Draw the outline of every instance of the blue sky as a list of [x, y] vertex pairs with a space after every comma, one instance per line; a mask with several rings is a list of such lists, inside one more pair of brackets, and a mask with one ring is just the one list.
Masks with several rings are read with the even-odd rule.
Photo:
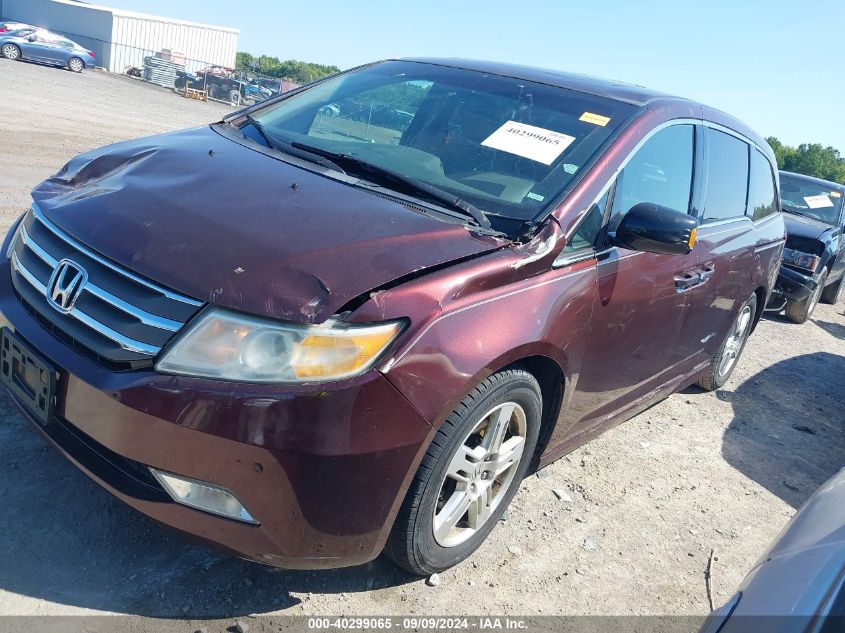
[[764, 136], [775, 135], [786, 143], [817, 142], [836, 147], [845, 155], [845, 76], [845, 0], [784, 1], [780, 0], [626, 0], [583, 1], [559, 0], [425, 0], [384, 0], [297, 2], [284, 0], [100, 0], [111, 6], [241, 29], [240, 50], [347, 67], [385, 57], [410, 56], [467, 57], [507, 61], [602, 76], [638, 84], [692, 98], [727, 111], [750, 124]]

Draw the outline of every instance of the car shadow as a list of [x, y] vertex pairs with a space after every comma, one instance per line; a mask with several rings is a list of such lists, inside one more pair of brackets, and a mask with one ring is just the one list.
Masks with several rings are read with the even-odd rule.
[[719, 390], [716, 394], [721, 400], [730, 402], [735, 416], [723, 436], [722, 453], [726, 461], [738, 470], [794, 507], [798, 507], [823, 483], [837, 472], [845, 462], [845, 391], [841, 385], [845, 373], [845, 357], [823, 351], [790, 358], [770, 366], [749, 378], [733, 391]]
[[845, 340], [845, 326], [840, 323], [837, 323], [813, 319], [813, 322], [820, 328], [836, 338]]
[[34, 601], [43, 600], [73, 607], [144, 616], [202, 619], [225, 618], [285, 610], [300, 604], [299, 593], [352, 593], [404, 584], [418, 580], [382, 557], [369, 564], [351, 568], [322, 571], [289, 571], [268, 567], [215, 552], [151, 520], [113, 498], [64, 459], [23, 419], [6, 393], [0, 397], [0, 498], [5, 506], [0, 516], [0, 559], [0, 589], [17, 595], [0, 609], [0, 613], [45, 612]]

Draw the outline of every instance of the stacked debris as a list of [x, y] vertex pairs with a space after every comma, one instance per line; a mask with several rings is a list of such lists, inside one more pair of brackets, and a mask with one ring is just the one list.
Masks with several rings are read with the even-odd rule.
[[185, 71], [185, 63], [180, 64], [165, 58], [159, 53], [157, 53], [153, 56], [144, 57], [143, 77], [145, 81], [159, 85], [168, 88], [174, 88], [176, 83], [177, 73]]

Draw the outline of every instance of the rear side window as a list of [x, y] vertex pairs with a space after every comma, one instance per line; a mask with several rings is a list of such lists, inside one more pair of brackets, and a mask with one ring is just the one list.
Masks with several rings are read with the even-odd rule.
[[751, 152], [748, 202], [747, 209], [747, 215], [755, 221], [775, 213], [777, 209], [776, 190], [773, 171], [769, 162], [758, 150], [754, 149]]
[[703, 222], [709, 222], [745, 216], [748, 190], [749, 160], [749, 145], [738, 138], [714, 129], [706, 128], [704, 132], [708, 135], [709, 154], [707, 167], [708, 171], [706, 200], [704, 205]]
[[619, 221], [636, 204], [646, 202], [661, 205], [683, 213], [689, 212], [692, 185], [693, 165], [694, 129], [692, 125], [675, 125], [659, 131], [646, 142], [631, 159], [620, 174], [617, 183], [609, 226], [609, 231], [615, 231]]

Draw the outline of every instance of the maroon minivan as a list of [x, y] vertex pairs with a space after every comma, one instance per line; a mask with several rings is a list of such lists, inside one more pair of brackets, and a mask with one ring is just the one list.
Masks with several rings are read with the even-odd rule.
[[109, 491], [148, 516], [250, 559], [281, 567], [320, 568], [364, 563], [384, 550], [400, 565], [420, 575], [445, 569], [470, 555], [493, 529], [528, 469], [542, 466], [689, 383], [717, 389], [731, 374], [777, 277], [784, 239], [773, 153], [760, 137], [734, 118], [698, 103], [619, 83], [545, 70], [474, 61], [388, 60], [345, 72], [201, 128], [116, 144], [79, 156], [33, 191], [34, 203], [6, 237], [0, 279], [1, 381], [35, 427], [78, 467]]

